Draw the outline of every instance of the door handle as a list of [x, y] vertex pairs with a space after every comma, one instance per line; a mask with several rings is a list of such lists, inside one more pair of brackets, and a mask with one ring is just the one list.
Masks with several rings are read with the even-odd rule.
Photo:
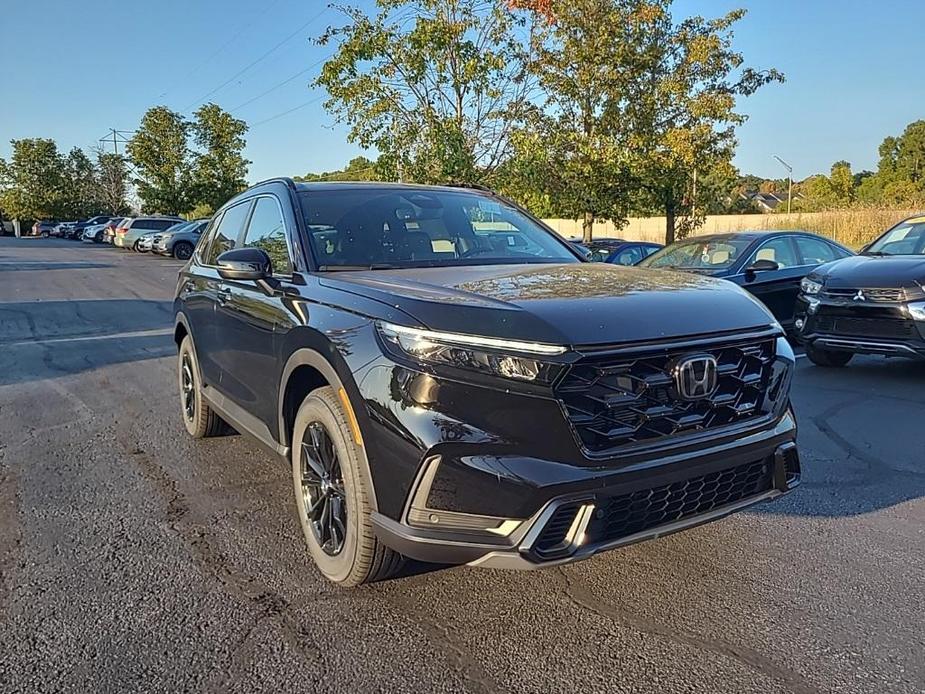
[[217, 296], [219, 303], [223, 305], [227, 303], [231, 299], [232, 293], [230, 288], [226, 286], [220, 286], [217, 292]]

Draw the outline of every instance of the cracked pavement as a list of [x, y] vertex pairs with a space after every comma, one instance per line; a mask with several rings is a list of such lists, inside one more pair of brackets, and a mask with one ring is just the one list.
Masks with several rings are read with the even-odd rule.
[[793, 396], [799, 422], [805, 483], [787, 498], [684, 533], [620, 550], [566, 568], [524, 573], [463, 568], [435, 571], [420, 565], [407, 577], [346, 592], [326, 583], [307, 559], [293, 509], [289, 471], [240, 435], [194, 443], [182, 429], [176, 392], [171, 301], [179, 262], [66, 241], [0, 238], [0, 692], [164, 691], [535, 692], [925, 692], [925, 395], [925, 364], [864, 358], [843, 370], [823, 370], [800, 360]]

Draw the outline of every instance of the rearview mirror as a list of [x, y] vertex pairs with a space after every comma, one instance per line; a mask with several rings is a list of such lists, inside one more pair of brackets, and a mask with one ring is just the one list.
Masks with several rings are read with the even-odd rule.
[[774, 261], [766, 259], [758, 259], [746, 268], [746, 272], [755, 273], [759, 272], [774, 271], [780, 269], [780, 265]]
[[271, 278], [272, 274], [272, 262], [265, 250], [249, 247], [228, 250], [219, 255], [217, 259], [217, 266], [218, 274], [224, 279], [242, 281], [253, 281], [257, 282]]

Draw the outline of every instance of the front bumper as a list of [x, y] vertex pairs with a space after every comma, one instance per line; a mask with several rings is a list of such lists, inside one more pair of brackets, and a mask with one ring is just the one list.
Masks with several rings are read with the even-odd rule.
[[[523, 477], [525, 470], [536, 469], [535, 487], [541, 487], [548, 500], [530, 517], [485, 516], [428, 508], [426, 504], [441, 461], [436, 457], [423, 466], [401, 522], [375, 512], [372, 519], [378, 537], [387, 545], [406, 556], [428, 562], [514, 569], [532, 569], [582, 560], [600, 552], [659, 537], [716, 520], [754, 504], [777, 498], [799, 485], [801, 470], [795, 442], [796, 424], [789, 410], [774, 426], [743, 437], [694, 452], [668, 454], [663, 459], [615, 468], [573, 468], [546, 461], [505, 461], [497, 466]], [[557, 470], [557, 479], [548, 477], [551, 469]]]
[[903, 303], [892, 303], [856, 305], [843, 301], [834, 301], [823, 298], [810, 298], [801, 294], [797, 300], [795, 310], [796, 339], [805, 346], [850, 353], [925, 359], [925, 324], [912, 320]]

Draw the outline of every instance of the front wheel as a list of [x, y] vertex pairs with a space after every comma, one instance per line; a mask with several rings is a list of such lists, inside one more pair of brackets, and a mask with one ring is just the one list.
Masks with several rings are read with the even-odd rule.
[[845, 367], [852, 359], [853, 353], [849, 352], [817, 348], [812, 346], [807, 346], [806, 353], [809, 360], [814, 364], [822, 367], [835, 368]]
[[355, 439], [347, 414], [334, 389], [327, 386], [312, 392], [303, 402], [296, 416], [293, 430], [292, 471], [298, 516], [309, 553], [323, 575], [330, 580], [347, 588], [388, 578], [399, 570], [404, 561], [402, 556], [381, 543], [375, 536], [370, 519], [371, 507], [369, 499], [371, 493], [364, 475], [362, 447]]
[[187, 260], [193, 255], [193, 248], [192, 244], [185, 242], [177, 242], [173, 248], [174, 257], [180, 260]]

